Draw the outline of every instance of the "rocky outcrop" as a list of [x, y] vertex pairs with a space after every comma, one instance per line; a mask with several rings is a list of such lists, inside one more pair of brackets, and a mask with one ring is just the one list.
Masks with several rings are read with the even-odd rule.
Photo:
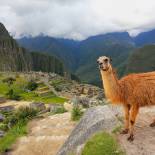
[[4, 106], [0, 107], [0, 112], [11, 112], [15, 110], [14, 106], [10, 105], [6, 106]]
[[24, 48], [20, 47], [16, 41], [11, 37], [6, 29], [2, 23], [0, 23], [0, 71], [29, 71], [33, 70], [34, 71], [53, 72], [63, 75], [64, 69], [62, 62], [58, 59], [56, 57], [47, 55], [42, 53], [34, 52], [30, 52]]
[[44, 103], [40, 102], [32, 102], [34, 103], [30, 103], [30, 107], [38, 111], [42, 111], [46, 110], [46, 107]]
[[79, 150], [81, 150], [82, 147], [86, 140], [95, 133], [102, 130], [106, 130], [110, 131], [111, 130], [117, 125], [120, 123], [116, 116], [121, 113], [119, 108], [113, 108], [112, 106], [106, 105], [104, 106], [99, 106], [90, 108], [87, 110], [79, 123], [72, 132], [67, 140], [58, 152], [57, 155], [67, 155], [71, 152], [75, 152], [75, 154], [78, 154]]

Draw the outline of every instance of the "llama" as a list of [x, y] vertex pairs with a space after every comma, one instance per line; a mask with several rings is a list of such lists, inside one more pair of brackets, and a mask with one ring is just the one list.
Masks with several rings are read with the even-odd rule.
[[[119, 104], [123, 105], [125, 117], [125, 121], [124, 128], [121, 132], [121, 134], [129, 134], [128, 140], [133, 142], [134, 138], [134, 126], [137, 114], [138, 114], [139, 110], [139, 108], [144, 106], [155, 105], [155, 72], [151, 72], [135, 74], [130, 74], [124, 77], [119, 80], [118, 79], [114, 70], [112, 67], [111, 63], [111, 59], [105, 56], [101, 56], [97, 61], [98, 62], [101, 75], [106, 98], [111, 101], [111, 103], [115, 104]], [[151, 127], [155, 126], [155, 119], [150, 125]]]

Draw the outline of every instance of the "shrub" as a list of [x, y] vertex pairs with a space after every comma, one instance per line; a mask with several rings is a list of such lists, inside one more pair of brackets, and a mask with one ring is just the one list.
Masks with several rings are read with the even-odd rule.
[[63, 107], [65, 106], [58, 106], [60, 107], [56, 107], [53, 112], [53, 114], [58, 114], [67, 112], [67, 110]]
[[38, 86], [38, 84], [34, 81], [30, 80], [32, 81], [29, 81], [26, 87], [26, 89], [27, 89], [31, 91], [35, 90]]
[[59, 92], [62, 91], [62, 87], [58, 86], [54, 86], [55, 90]]
[[21, 122], [23, 121], [19, 122], [14, 126], [14, 127], [10, 129], [6, 135], [0, 139], [0, 153], [2, 153], [8, 150], [11, 146], [16, 140], [17, 138], [21, 136], [26, 134], [27, 132], [26, 126], [26, 122]]
[[13, 84], [15, 80], [16, 81], [17, 80], [12, 77], [8, 77], [4, 79], [3, 78], [2, 82], [7, 83], [9, 86]]
[[85, 146], [82, 152], [82, 155], [121, 155], [125, 154], [120, 150], [120, 148], [117, 143], [116, 139], [111, 135], [109, 133], [101, 132], [99, 133], [98, 133], [88, 140], [88, 141]]
[[8, 128], [7, 124], [1, 123], [0, 124], [0, 130], [7, 131], [8, 129]]
[[74, 106], [76, 107], [73, 107], [71, 114], [71, 119], [74, 121], [76, 121], [80, 119], [83, 114], [82, 109], [78, 106]]
[[21, 107], [13, 114], [8, 117], [7, 118], [5, 121], [6, 124], [10, 124], [10, 126], [14, 126], [16, 124], [21, 121], [26, 121], [30, 119], [31, 119], [37, 115], [37, 110], [34, 110], [34, 109], [27, 106], [23, 107], [25, 106]]
[[16, 111], [14, 115], [15, 115], [15, 117], [19, 120], [31, 119], [37, 115], [37, 110], [34, 109], [27, 106], [22, 106], [24, 107], [21, 107]]
[[10, 89], [6, 94], [7, 98], [9, 99], [16, 100], [20, 100], [20, 96], [19, 95], [15, 93], [13, 89]]
[[37, 115], [37, 111], [29, 107], [25, 106], [26, 107], [21, 107], [16, 111], [12, 113], [11, 112], [9, 116], [7, 112], [6, 115], [7, 117], [3, 123], [5, 123], [0, 125], [0, 129], [4, 129], [5, 131], [5, 127], [8, 127], [7, 124], [9, 124], [9, 130], [7, 129], [8, 131], [5, 136], [0, 139], [0, 153], [2, 153], [8, 150], [11, 146], [16, 140], [17, 138], [26, 134], [27, 133], [27, 129], [26, 126], [29, 119], [31, 119]]

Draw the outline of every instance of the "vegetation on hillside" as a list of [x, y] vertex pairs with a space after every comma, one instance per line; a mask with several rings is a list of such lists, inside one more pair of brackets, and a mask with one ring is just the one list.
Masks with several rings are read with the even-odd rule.
[[29, 80], [21, 76], [16, 77], [15, 81], [10, 85], [6, 82], [5, 81], [10, 78], [10, 79], [13, 77], [7, 77], [7, 75], [3, 74], [1, 74], [0, 79], [0, 95], [3, 96], [4, 96], [9, 99], [18, 100], [35, 101], [46, 103], [63, 103], [68, 100], [62, 97], [57, 96], [51, 92], [50, 91], [45, 95], [39, 95], [35, 90], [38, 88], [46, 87], [42, 84], [43, 85], [38, 85], [35, 81]]
[[4, 124], [3, 122], [3, 126], [5, 125], [7, 128], [4, 130], [7, 131], [6, 135], [0, 139], [0, 153], [7, 151], [16, 140], [17, 138], [26, 134], [27, 133], [27, 129], [26, 126], [29, 120], [33, 118], [37, 115], [37, 111], [29, 107], [20, 107], [19, 109], [14, 112], [10, 112], [4, 113], [2, 114], [5, 115], [6, 118]]
[[77, 121], [82, 117], [83, 113], [82, 109], [78, 106], [74, 106], [71, 112], [71, 120], [76, 121]]
[[134, 73], [138, 73], [151, 71], [155, 71], [155, 45], [149, 45], [142, 47], [134, 50], [130, 55], [123, 67], [124, 67], [124, 74]]

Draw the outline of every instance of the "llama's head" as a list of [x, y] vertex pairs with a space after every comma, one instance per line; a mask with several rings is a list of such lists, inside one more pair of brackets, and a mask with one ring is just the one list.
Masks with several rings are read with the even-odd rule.
[[98, 58], [97, 62], [99, 65], [99, 69], [102, 71], [107, 71], [111, 70], [111, 59], [109, 57], [105, 56], [102, 56]]

